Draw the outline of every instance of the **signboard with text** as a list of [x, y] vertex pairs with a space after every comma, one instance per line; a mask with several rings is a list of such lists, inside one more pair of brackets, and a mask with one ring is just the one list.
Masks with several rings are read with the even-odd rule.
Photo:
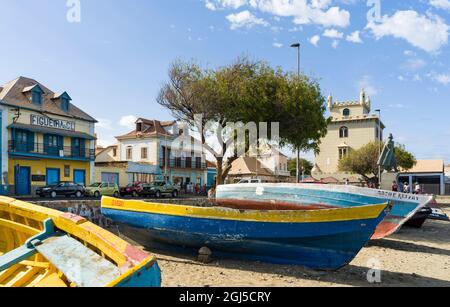
[[43, 127], [53, 128], [58, 129], [70, 131], [75, 131], [75, 122], [73, 121], [69, 121], [56, 119], [52, 119], [48, 117], [37, 115], [32, 114], [31, 116], [30, 114], [30, 119], [31, 125]]

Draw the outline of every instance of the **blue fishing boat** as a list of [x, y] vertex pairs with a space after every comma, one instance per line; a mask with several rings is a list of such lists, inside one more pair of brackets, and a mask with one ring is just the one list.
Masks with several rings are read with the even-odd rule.
[[165, 204], [157, 204], [134, 200], [122, 200], [106, 197], [102, 198], [102, 213], [113, 220], [142, 230], [154, 240], [186, 247], [207, 247], [224, 255], [280, 264], [295, 264], [317, 269], [334, 270], [349, 264], [369, 240], [378, 224], [385, 218], [388, 204], [361, 204], [357, 206], [345, 208], [332, 208], [313, 210], [282, 211], [240, 210], [218, 207], [201, 207]]
[[233, 184], [218, 186], [216, 194], [216, 200], [219, 205], [240, 209], [250, 208], [255, 209], [278, 210], [312, 210], [329, 206], [337, 208], [353, 207], [368, 204], [373, 204], [387, 202], [391, 203], [392, 209], [383, 221], [377, 228], [372, 239], [381, 239], [393, 234], [398, 230], [411, 218], [418, 212], [433, 200], [433, 196], [427, 195], [416, 195], [350, 186], [311, 184]]

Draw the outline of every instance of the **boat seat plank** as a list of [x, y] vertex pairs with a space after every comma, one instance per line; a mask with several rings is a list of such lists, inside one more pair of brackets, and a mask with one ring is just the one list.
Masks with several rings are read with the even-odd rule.
[[76, 284], [79, 287], [103, 287], [121, 276], [121, 274], [118, 268], [113, 264], [83, 245], [78, 241], [67, 236], [61, 236], [59, 237], [52, 237], [46, 240], [36, 247], [40, 254], [46, 258], [49, 262], [65, 275], [69, 282]]
[[24, 245], [7, 253], [1, 256], [0, 257], [0, 272], [1, 272], [7, 269], [13, 265], [25, 260], [26, 260], [37, 253], [36, 249], [34, 247], [30, 247], [26, 245]]
[[54, 228], [53, 222], [51, 219], [47, 219], [44, 223], [44, 228], [43, 232], [36, 234], [37, 230], [33, 229], [33, 231], [30, 230], [31, 228], [27, 226], [10, 221], [0, 219], [0, 223], [12, 225], [14, 227], [18, 230], [25, 229], [29, 229], [34, 235], [34, 236], [27, 240], [25, 244], [13, 250], [8, 252], [0, 257], [0, 272], [4, 271], [14, 265], [26, 260], [37, 253], [37, 251], [35, 248], [35, 244], [39, 244], [41, 239], [43, 240], [49, 237], [55, 233]]

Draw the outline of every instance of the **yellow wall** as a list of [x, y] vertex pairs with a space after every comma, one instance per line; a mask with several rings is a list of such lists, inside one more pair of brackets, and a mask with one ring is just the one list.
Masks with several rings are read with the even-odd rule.
[[119, 186], [127, 186], [129, 183], [129, 176], [127, 172], [127, 167], [104, 166], [96, 166], [95, 169], [94, 174], [94, 178], [95, 182], [100, 182], [102, 181], [101, 177], [102, 173], [118, 173], [119, 175]]
[[[56, 168], [60, 169], [60, 177], [61, 181], [74, 181], [73, 175], [74, 169], [81, 170], [86, 170], [86, 184], [89, 185], [90, 183], [90, 163], [88, 162], [72, 161], [45, 159], [27, 160], [29, 159], [17, 159], [12, 157], [9, 159], [8, 180], [8, 185], [14, 185], [14, 170], [15, 166], [19, 164], [20, 166], [27, 167], [31, 167], [31, 175], [46, 175], [46, 168]], [[70, 165], [70, 177], [64, 177], [64, 169], [65, 165]], [[32, 187], [45, 186], [47, 182], [32, 182], [31, 185]]]

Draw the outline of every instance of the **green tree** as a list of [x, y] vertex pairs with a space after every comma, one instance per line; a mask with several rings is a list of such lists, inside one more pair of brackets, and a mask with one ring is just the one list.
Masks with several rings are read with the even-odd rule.
[[[305, 159], [301, 159], [300, 161], [300, 165], [303, 173], [305, 175], [311, 175], [313, 167], [313, 163]], [[292, 176], [296, 176], [297, 166], [297, 160], [295, 159], [289, 159], [288, 162], [288, 169], [291, 175]]]
[[[321, 93], [319, 85], [316, 81], [304, 76], [299, 77], [292, 74], [283, 72], [280, 68], [274, 69], [264, 62], [251, 60], [245, 57], [236, 59], [233, 64], [215, 69], [203, 68], [194, 62], [175, 61], [171, 66], [169, 72], [169, 80], [162, 86], [157, 100], [159, 104], [169, 109], [177, 120], [186, 122], [196, 129], [204, 149], [217, 159], [217, 185], [222, 184], [230, 171], [232, 164], [239, 156], [235, 145], [237, 131], [233, 129], [216, 129], [207, 123], [216, 122], [216, 126], [225, 127], [229, 123], [269, 123], [267, 135], [272, 135], [270, 123], [279, 123], [280, 145], [297, 148], [317, 150], [320, 139], [326, 134], [328, 121], [324, 118], [325, 110], [325, 99]], [[212, 135], [224, 144], [218, 148], [213, 147], [208, 140]], [[261, 131], [258, 131], [258, 140], [263, 138]], [[248, 139], [244, 148], [249, 149]], [[202, 116], [199, 122], [198, 115]]]
[[[339, 171], [361, 175], [367, 183], [373, 183], [377, 184], [379, 181], [378, 175], [379, 169], [378, 164], [380, 147], [384, 145], [380, 142], [372, 142], [358, 150], [351, 151], [348, 156], [342, 159], [339, 163]], [[406, 170], [411, 169], [417, 162], [413, 154], [407, 152], [404, 146], [400, 145], [396, 145], [395, 150], [395, 154], [397, 162], [397, 167]]]

